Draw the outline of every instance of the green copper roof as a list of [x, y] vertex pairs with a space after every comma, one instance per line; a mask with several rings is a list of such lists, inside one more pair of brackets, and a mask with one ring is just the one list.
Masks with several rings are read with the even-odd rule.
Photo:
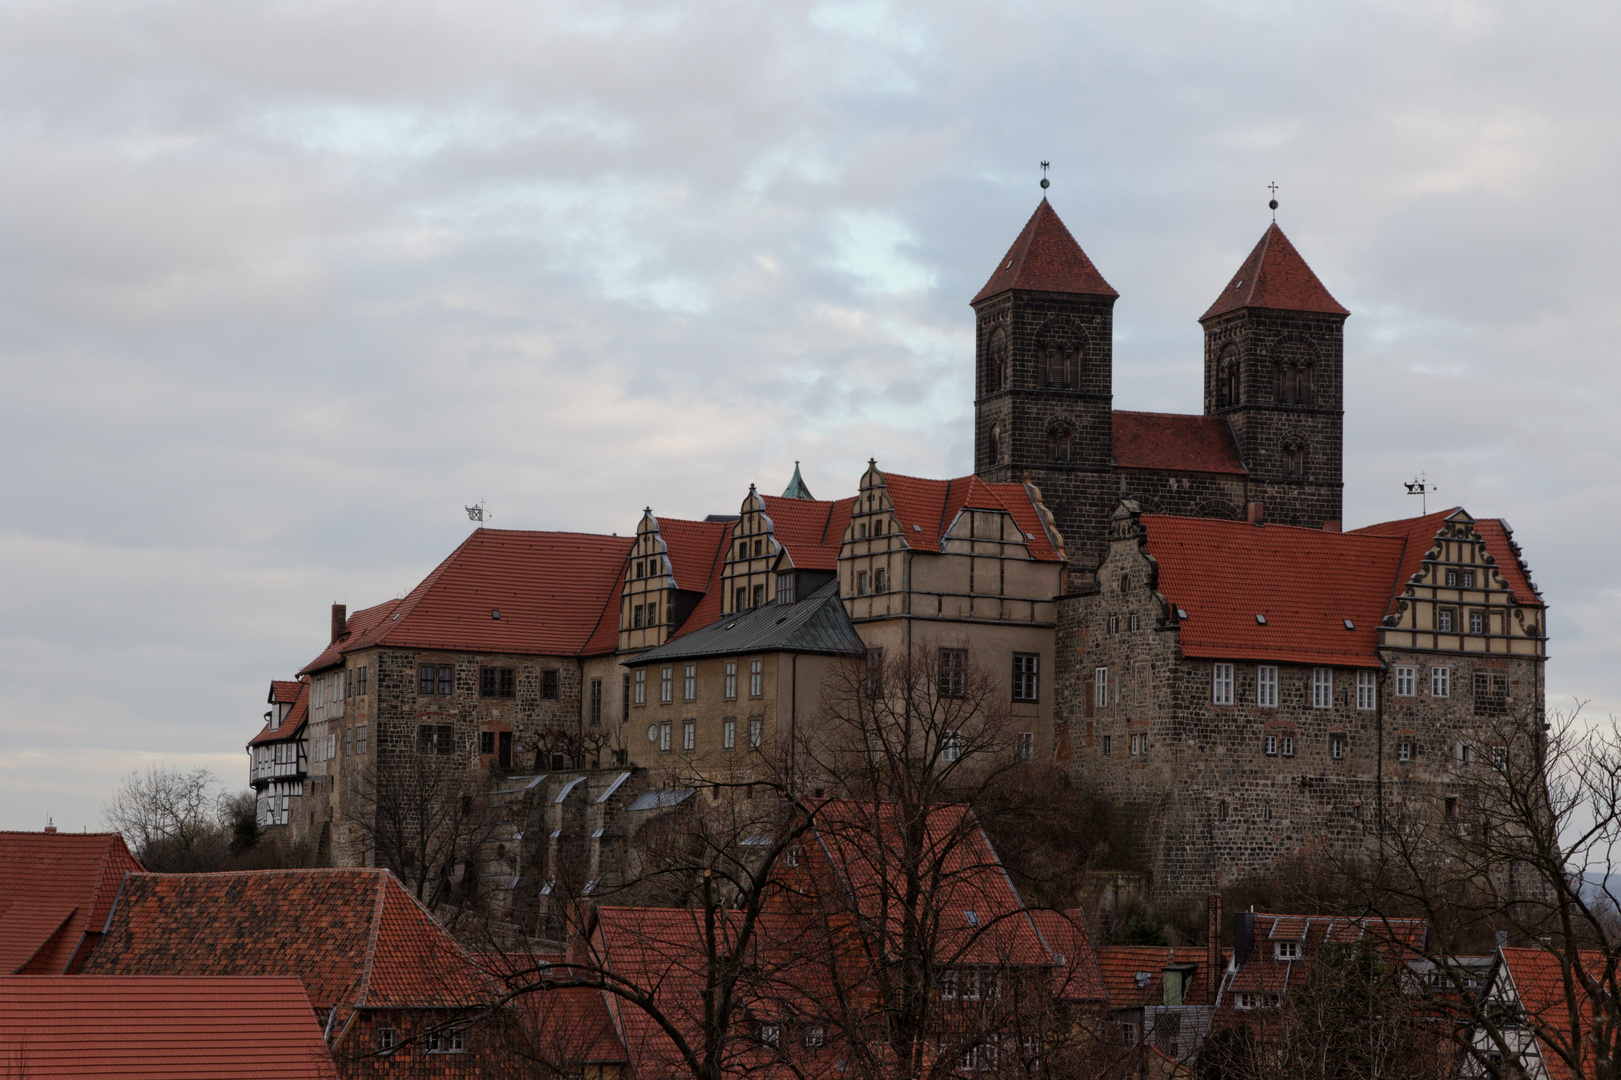
[[801, 475], [798, 461], [796, 460], [792, 479], [783, 493], [782, 497], [814, 501], [814, 496], [810, 493], [803, 480]]

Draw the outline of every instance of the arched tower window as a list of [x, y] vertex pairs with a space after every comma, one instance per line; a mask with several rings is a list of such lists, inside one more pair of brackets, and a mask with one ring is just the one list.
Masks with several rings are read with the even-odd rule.
[[1277, 399], [1280, 403], [1304, 406], [1310, 406], [1312, 402], [1312, 367], [1308, 362], [1290, 360], [1279, 363], [1279, 382]]
[[1234, 345], [1229, 344], [1222, 349], [1217, 368], [1217, 384], [1215, 389], [1218, 407], [1233, 407], [1242, 403], [1241, 369], [1237, 349]]
[[990, 429], [988, 437], [988, 453], [990, 464], [999, 464], [1001, 459], [1001, 433], [999, 424], [993, 424]]
[[1289, 440], [1284, 443], [1282, 449], [1282, 457], [1285, 475], [1292, 477], [1305, 477], [1305, 449], [1302, 443], [1296, 440]]
[[1060, 424], [1052, 426], [1048, 431], [1048, 459], [1057, 462], [1068, 462], [1072, 460], [1073, 444], [1073, 432], [1069, 426]]
[[1080, 350], [1075, 344], [1049, 341], [1043, 343], [1039, 351], [1040, 377], [1043, 386], [1073, 389], [1079, 387], [1079, 370]]
[[987, 393], [1006, 388], [1009, 384], [1009, 353], [1007, 335], [1004, 329], [999, 326], [992, 330], [987, 349], [989, 360], [987, 378]]

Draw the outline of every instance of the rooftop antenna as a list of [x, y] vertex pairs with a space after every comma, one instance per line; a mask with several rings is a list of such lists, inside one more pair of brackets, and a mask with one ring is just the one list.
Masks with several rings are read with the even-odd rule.
[[1040, 161], [1040, 166], [1043, 175], [1040, 181], [1040, 188], [1043, 190], [1045, 199], [1045, 192], [1050, 186], [1050, 182], [1046, 175], [1050, 167], [1050, 163], [1046, 160]]
[[1419, 495], [1421, 499], [1421, 514], [1427, 514], [1427, 494], [1439, 490], [1436, 486], [1428, 484], [1426, 473], [1421, 471], [1420, 476], [1409, 482], [1404, 483], [1408, 495]]
[[473, 505], [464, 507], [470, 521], [482, 523], [488, 519], [493, 520], [493, 514], [487, 514], [485, 507], [487, 500], [481, 500]]
[[1275, 225], [1276, 219], [1276, 212], [1279, 206], [1276, 196], [1278, 186], [1274, 180], [1268, 186], [1272, 196], [1268, 203], [1269, 207], [1272, 212], [1272, 220]]

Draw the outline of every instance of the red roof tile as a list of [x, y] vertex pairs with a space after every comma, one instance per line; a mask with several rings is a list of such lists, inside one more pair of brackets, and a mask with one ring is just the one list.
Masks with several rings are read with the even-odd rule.
[[1259, 660], [1377, 668], [1377, 630], [1386, 610], [1404, 544], [1396, 538], [1217, 520], [1142, 515], [1149, 553], [1158, 563], [1157, 591], [1174, 607], [1188, 612], [1180, 627], [1180, 644], [1185, 656], [1213, 659]]
[[18, 1075], [121, 1078], [219, 1077], [336, 1080], [338, 1074], [323, 1039], [323, 1033], [299, 980], [290, 977], [204, 978], [57, 976], [0, 978], [0, 1061], [22, 1067]]
[[130, 874], [100, 942], [83, 968], [88, 975], [295, 975], [302, 980], [312, 1006], [323, 1016], [336, 1007], [342, 1024], [346, 1010], [365, 1008], [452, 1008], [486, 1001], [492, 984], [474, 961], [386, 869], [264, 871], [204, 874]]
[[26, 974], [55, 975], [68, 973], [82, 946], [91, 943], [102, 929], [126, 873], [143, 871], [117, 833], [0, 832], [0, 834], [0, 953], [0, 975]]
[[[1460, 506], [1422, 516], [1385, 522], [1350, 530], [1352, 534], [1402, 538], [1405, 545], [1400, 569], [1393, 584], [1389, 610], [1394, 611], [1397, 600], [1413, 577], [1421, 572], [1424, 559], [1437, 547], [1437, 536], [1449, 518], [1463, 512]], [[1486, 552], [1493, 560], [1504, 582], [1513, 593], [1516, 602], [1529, 606], [1543, 606], [1540, 596], [1534, 587], [1501, 519], [1471, 519], [1476, 532], [1482, 539]]]
[[633, 538], [592, 534], [485, 529], [477, 529], [405, 598], [358, 613], [343, 636], [302, 671], [306, 674], [336, 663], [342, 654], [373, 646], [539, 655], [578, 655], [588, 647], [618, 586]]
[[1057, 976], [1057, 997], [1067, 1001], [1107, 1001], [1108, 995], [1096, 952], [1091, 942], [1083, 909], [1073, 909], [1068, 911], [1030, 910], [1029, 915], [1049, 948], [1062, 959], [1063, 966]]
[[670, 518], [656, 518], [660, 537], [664, 542], [675, 579], [676, 588], [685, 591], [705, 592], [718, 577], [719, 569], [730, 541], [733, 523], [728, 521], [718, 522], [693, 521]]
[[601, 990], [584, 987], [564, 987], [548, 991], [526, 993], [516, 999], [519, 1008], [517, 1034], [523, 1045], [524, 1056], [531, 1060], [572, 1064], [627, 1063], [628, 1056]]
[[[1576, 1075], [1557, 1049], [1578, 1050], [1582, 1064], [1582, 1075], [1592, 1075], [1592, 1038], [1580, 1036], [1573, 1039], [1565, 985], [1565, 957], [1551, 949], [1503, 947], [1499, 951], [1514, 989], [1538, 1037], [1539, 1052], [1552, 1080], [1563, 1080]], [[1605, 985], [1606, 960], [1600, 951], [1583, 951], [1578, 956], [1578, 962], [1601, 986]], [[1578, 1017], [1591, 1016], [1593, 1011], [1590, 1005], [1583, 1004], [1584, 993], [1577, 987]]]
[[300, 729], [304, 727], [308, 719], [309, 703], [309, 685], [307, 679], [294, 683], [280, 683], [275, 685], [290, 685], [300, 687], [300, 691], [294, 699], [292, 707], [280, 723], [273, 728], [268, 721], [262, 729], [247, 745], [251, 746], [284, 741], [298, 737]]
[[1334, 300], [1279, 227], [1272, 223], [1228, 285], [1199, 320], [1204, 321], [1242, 308], [1256, 308], [1349, 315], [1349, 311]]
[[985, 285], [973, 299], [973, 304], [1010, 289], [1115, 297], [1119, 295], [1103, 278], [1059, 218], [1044, 197]]
[[305, 685], [302, 680], [272, 680], [267, 702], [271, 704], [293, 704], [302, 692]]
[[885, 489], [902, 527], [902, 535], [911, 550], [942, 551], [945, 538], [960, 513], [966, 509], [989, 510], [1007, 512], [1025, 536], [1030, 556], [1039, 561], [1063, 561], [1063, 556], [1055, 547], [1029, 488], [1022, 483], [984, 481], [975, 476], [946, 480], [925, 479], [885, 472], [882, 476]]
[[1190, 1005], [1204, 1005], [1208, 999], [1209, 959], [1205, 948], [1174, 948], [1162, 946], [1125, 946], [1105, 945], [1097, 948], [1097, 962], [1100, 967], [1110, 1006], [1119, 1009], [1164, 1004], [1164, 969], [1171, 966], [1195, 965], [1194, 976], [1186, 991], [1184, 1002]]
[[[1324, 942], [1347, 943], [1368, 940], [1399, 963], [1416, 958], [1427, 934], [1427, 922], [1411, 919], [1350, 918], [1339, 916], [1302, 916], [1254, 912], [1254, 937], [1250, 957], [1240, 965], [1223, 987], [1221, 1005], [1232, 1007], [1232, 993], [1262, 993], [1284, 995], [1304, 977], [1308, 965], [1315, 960]], [[1274, 943], [1281, 941], [1300, 942], [1300, 960], [1278, 959]]]
[[759, 495], [765, 515], [772, 522], [772, 536], [787, 549], [795, 567], [801, 569], [835, 570], [843, 535], [855, 500], [851, 497], [830, 502], [775, 496]]
[[1176, 471], [1245, 475], [1247, 471], [1229, 423], [1225, 417], [1118, 411], [1112, 412], [1112, 449], [1114, 462], [1118, 467]]

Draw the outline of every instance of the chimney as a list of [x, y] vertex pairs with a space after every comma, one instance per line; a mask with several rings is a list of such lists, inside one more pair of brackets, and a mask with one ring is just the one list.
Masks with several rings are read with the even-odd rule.
[[1247, 519], [1249, 523], [1258, 525], [1264, 523], [1264, 504], [1260, 502], [1249, 502], [1246, 507]]
[[346, 605], [334, 603], [331, 610], [331, 642], [335, 642], [346, 632]]
[[1323, 531], [1330, 533], [1340, 533], [1342, 529], [1341, 521], [1337, 520], [1328, 520], [1323, 523]]
[[1254, 938], [1254, 912], [1240, 912], [1235, 915], [1234, 946], [1233, 957], [1235, 966], [1241, 966], [1249, 960]]
[[1221, 938], [1221, 899], [1219, 894], [1210, 894], [1207, 898], [1207, 1005], [1215, 1006], [1220, 986], [1222, 965]]

